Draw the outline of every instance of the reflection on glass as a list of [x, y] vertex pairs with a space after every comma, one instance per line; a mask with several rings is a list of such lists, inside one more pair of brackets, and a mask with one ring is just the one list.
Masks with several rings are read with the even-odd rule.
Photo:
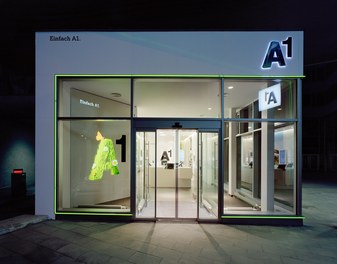
[[131, 96], [131, 80], [126, 78], [121, 79], [119, 78], [86, 78], [80, 77], [68, 78], [59, 78], [58, 82], [59, 84], [58, 88], [59, 114], [58, 112], [59, 117], [130, 117], [131, 109], [131, 105], [130, 100]]

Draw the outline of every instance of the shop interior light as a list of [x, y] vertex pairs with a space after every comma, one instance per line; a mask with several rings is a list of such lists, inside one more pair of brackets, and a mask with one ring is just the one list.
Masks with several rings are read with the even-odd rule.
[[228, 86], [229, 91], [230, 90], [234, 88], [234, 86]]
[[110, 94], [112, 97], [121, 97], [122, 96], [121, 93], [114, 92]]

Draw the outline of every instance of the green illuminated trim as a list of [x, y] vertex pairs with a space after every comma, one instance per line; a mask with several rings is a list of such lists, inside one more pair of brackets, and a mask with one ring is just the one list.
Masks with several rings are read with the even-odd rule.
[[99, 216], [103, 215], [108, 216], [128, 216], [132, 217], [134, 215], [130, 213], [131, 214], [125, 214], [109, 213], [98, 213], [82, 212], [55, 212], [56, 215], [90, 215]]
[[57, 202], [57, 147], [58, 143], [57, 136], [57, 77], [55, 74], [54, 79], [54, 189], [53, 187], [54, 195], [54, 214], [56, 214]]
[[305, 218], [306, 217], [300, 216], [264, 216], [240, 215], [232, 215], [224, 216], [224, 215], [220, 217], [223, 219], [281, 219], [298, 220], [304, 220]]
[[305, 78], [305, 76], [304, 75], [276, 76], [278, 75], [272, 76], [267, 76], [269, 75], [264, 76], [254, 75], [236, 75], [214, 74], [56, 74], [55, 77], [127, 77], [131, 78], [144, 77], [148, 77], [148, 78], [152, 77], [156, 78], [161, 77], [168, 77], [173, 78], [171, 77], [188, 78]]
[[[57, 98], [58, 85], [57, 80], [61, 77], [103, 77], [126, 78], [197, 78], [227, 78], [258, 79], [269, 78], [267, 79], [276, 78], [293, 78], [291, 79], [305, 78], [305, 75], [293, 75], [285, 76], [279, 75], [272, 76], [264, 75], [266, 76], [252, 75], [237, 75], [215, 74], [55, 74], [54, 77], [54, 169], [54, 189], [53, 187], [54, 195], [54, 215], [85, 215], [108, 216], [125, 216], [130, 217], [134, 215], [131, 213], [124, 214], [114, 213], [102, 213], [80, 212], [57, 212], [57, 160], [58, 152], [57, 154], [58, 140], [57, 136], [58, 132], [57, 127], [58, 127]], [[298, 216], [266, 216], [258, 215], [260, 216], [252, 215], [224, 215], [220, 217], [223, 219], [279, 219], [300, 220], [304, 220], [306, 217]], [[289, 98], [290, 101], [294, 98]]]

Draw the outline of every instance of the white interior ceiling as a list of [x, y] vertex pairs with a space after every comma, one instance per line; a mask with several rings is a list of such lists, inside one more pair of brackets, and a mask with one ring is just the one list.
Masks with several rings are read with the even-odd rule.
[[[76, 89], [85, 92], [127, 104], [131, 104], [131, 91], [130, 93], [131, 81], [129, 78], [75, 78], [71, 79], [67, 79], [63, 81], [63, 87]], [[224, 91], [225, 95], [224, 100], [225, 109], [234, 108], [241, 108], [256, 100], [258, 97], [258, 91], [268, 86], [267, 81], [255, 80], [225, 80], [224, 87]], [[148, 85], [154, 87], [154, 85], [161, 88], [169, 90], [176, 83], [177, 86], [195, 86], [193, 87], [205, 85], [205, 97], [208, 92], [207, 87], [218, 85], [220, 94], [220, 87], [218, 79], [184, 79], [180, 78], [168, 79], [159, 79], [155, 78], [151, 79], [145, 78], [147, 79], [135, 79], [135, 87], [143, 87]], [[164, 104], [169, 99], [161, 93], [155, 93], [147, 94], [137, 93], [137, 98], [135, 98], [138, 105], [148, 104], [151, 101], [158, 105]], [[121, 95], [120, 97], [116, 97], [116, 93]], [[190, 97], [196, 96], [191, 93]], [[203, 90], [197, 89], [200, 93]], [[229, 89], [230, 85], [234, 88]], [[186, 105], [186, 110], [189, 108]]]

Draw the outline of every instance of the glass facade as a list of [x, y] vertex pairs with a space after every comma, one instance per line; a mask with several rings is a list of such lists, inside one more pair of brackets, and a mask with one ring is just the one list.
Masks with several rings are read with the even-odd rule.
[[217, 76], [206, 78], [184, 76], [149, 77], [79, 76], [65, 76], [59, 75], [56, 84], [57, 115], [56, 122], [57, 129], [56, 214], [69, 213], [127, 215], [136, 219], [159, 219], [164, 218], [177, 219], [220, 220], [227, 217], [267, 215], [298, 216], [298, 151], [298, 79], [224, 78]]

